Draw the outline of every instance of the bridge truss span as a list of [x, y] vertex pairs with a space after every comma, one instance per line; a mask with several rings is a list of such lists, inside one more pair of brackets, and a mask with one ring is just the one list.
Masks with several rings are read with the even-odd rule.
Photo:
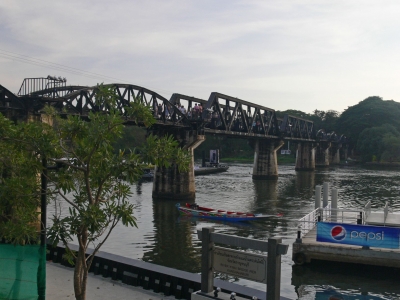
[[[325, 135], [316, 138], [314, 125], [312, 121], [289, 115], [278, 117], [276, 110], [217, 92], [212, 92], [207, 100], [175, 93], [169, 100], [157, 93], [144, 87], [128, 84], [115, 83], [104, 85], [113, 89], [117, 97], [116, 108], [123, 116], [126, 112], [125, 108], [135, 101], [139, 101], [150, 108], [156, 120], [155, 126], [180, 127], [198, 131], [199, 134], [209, 133], [243, 138], [291, 140], [301, 142], [313, 142], [317, 140], [324, 140], [332, 137]], [[108, 107], [100, 107], [96, 103], [97, 86], [88, 87], [82, 86], [66, 86], [65, 79], [50, 76], [46, 78], [29, 78], [24, 80], [18, 95], [13, 94], [4, 88], [0, 94], [2, 102], [2, 110], [6, 109], [7, 105], [15, 109], [28, 110], [34, 113], [40, 113], [40, 109], [47, 104], [54, 106], [62, 113], [80, 115], [86, 118], [90, 111], [107, 111]]]
[[314, 125], [312, 121], [289, 115], [284, 115], [284, 116], [280, 123], [280, 130], [283, 136], [292, 138], [294, 140], [298, 139], [299, 140], [313, 140], [314, 138], [313, 131], [314, 133]]
[[[230, 96], [215, 92], [212, 92], [208, 100], [205, 100], [180, 94], [173, 94], [170, 100], [173, 104], [183, 108], [188, 119], [194, 122], [201, 122], [204, 131], [210, 133], [235, 137], [244, 137], [284, 139], [299, 140], [313, 140], [313, 122], [311, 121], [288, 115], [283, 118], [278, 118], [275, 110]], [[197, 109], [199, 105], [202, 109]]]
[[279, 136], [279, 124], [274, 110], [233, 97], [219, 93], [213, 92], [210, 96], [202, 113], [202, 116], [205, 122], [205, 127], [211, 130], [215, 130], [233, 132], [239, 132], [248, 135], [275, 136]]
[[[157, 93], [141, 86], [126, 84], [108, 84], [103, 86], [112, 88], [117, 97], [116, 108], [123, 115], [127, 114], [125, 108], [129, 106], [133, 101], [139, 101], [150, 108], [158, 124], [186, 127], [191, 126], [186, 117], [179, 109], [165, 98]], [[97, 86], [87, 87], [75, 86], [53, 88], [34, 92], [29, 95], [32, 97], [41, 97], [49, 102], [56, 108], [69, 114], [77, 114], [86, 117], [90, 111], [107, 111], [109, 108], [97, 105], [95, 100], [99, 89]], [[53, 99], [51, 95], [57, 95]], [[61, 94], [64, 96], [59, 96]]]

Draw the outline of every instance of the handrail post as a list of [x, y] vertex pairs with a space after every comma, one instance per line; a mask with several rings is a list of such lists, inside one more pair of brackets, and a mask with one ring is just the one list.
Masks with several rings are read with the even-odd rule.
[[323, 207], [325, 208], [328, 204], [328, 200], [329, 188], [329, 184], [328, 182], [324, 182], [323, 185]]
[[315, 209], [317, 209], [321, 207], [321, 186], [319, 185], [318, 184], [315, 188]]
[[267, 268], [267, 300], [279, 300], [280, 298], [281, 269], [281, 255], [278, 250], [278, 245], [282, 243], [282, 238], [273, 237], [268, 239], [268, 245]]
[[360, 212], [358, 217], [357, 220], [357, 224], [360, 225], [362, 224], [362, 212]]
[[302, 243], [302, 235], [301, 237], [302, 233], [302, 227], [300, 224], [298, 227], [297, 234], [296, 243]]
[[337, 221], [337, 213], [338, 195], [338, 190], [336, 189], [332, 189], [331, 207], [332, 211], [332, 221], [335, 222]]
[[201, 276], [201, 291], [204, 293], [209, 293], [213, 291], [213, 282], [212, 259], [212, 252], [215, 244], [211, 240], [211, 233], [214, 232], [214, 228], [202, 227], [202, 252], [201, 271], [202, 269]]

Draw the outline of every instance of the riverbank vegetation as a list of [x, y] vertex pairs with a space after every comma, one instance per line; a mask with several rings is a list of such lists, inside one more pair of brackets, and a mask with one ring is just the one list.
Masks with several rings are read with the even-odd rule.
[[[363, 162], [376, 162], [389, 163], [400, 162], [400, 103], [392, 100], [384, 100], [380, 97], [376, 96], [371, 96], [361, 101], [357, 104], [349, 107], [341, 113], [337, 111], [331, 110], [324, 111], [316, 109], [313, 113], [308, 113], [297, 110], [276, 111], [277, 116], [281, 118], [287, 114], [313, 121], [315, 130], [323, 130], [327, 133], [334, 132], [337, 134], [346, 136], [349, 143], [350, 157]], [[198, 155], [199, 151], [213, 149], [220, 149], [220, 155], [222, 159], [233, 159], [240, 160], [246, 158], [253, 161], [254, 151], [248, 144], [246, 140], [232, 139], [220, 137], [207, 137], [207, 140], [194, 152]], [[292, 155], [286, 156], [278, 154], [278, 162], [295, 161]], [[291, 152], [295, 153], [296, 149], [296, 145], [291, 142], [290, 147]], [[287, 144], [284, 147], [286, 150]]]
[[[349, 107], [341, 113], [334, 110], [330, 110], [324, 111], [316, 109], [312, 113], [308, 113], [297, 110], [276, 111], [277, 116], [280, 118], [287, 114], [313, 121], [315, 130], [323, 130], [327, 133], [334, 132], [339, 135], [345, 135], [349, 143], [349, 147], [350, 151], [349, 156], [353, 159], [365, 162], [381, 162], [385, 163], [400, 162], [400, 110], [400, 103], [390, 100], [384, 100], [380, 97], [376, 96], [371, 96], [361, 101], [357, 104]], [[221, 161], [248, 161], [252, 162], [254, 157], [254, 151], [250, 146], [247, 139], [231, 138], [221, 136], [207, 135], [206, 140], [194, 151], [195, 159], [201, 159], [203, 150], [209, 157], [209, 150], [214, 149], [219, 149]], [[146, 133], [144, 128], [127, 127], [124, 133], [124, 137], [119, 143], [117, 149], [121, 148], [130, 149], [132, 145], [144, 142]], [[279, 163], [291, 163], [295, 161], [293, 155], [281, 155], [278, 150], [278, 159]], [[291, 153], [295, 153], [297, 145], [294, 142], [289, 144], [285, 144], [282, 148], [291, 150]]]
[[[177, 163], [180, 170], [187, 170], [190, 160], [188, 152], [179, 148], [179, 143], [170, 136], [159, 138], [150, 135], [144, 140], [137, 130], [134, 139], [130, 138], [131, 131], [126, 131], [123, 150], [129, 146], [133, 150], [136, 143], [142, 143], [141, 150], [125, 151], [114, 151], [123, 133], [124, 123], [128, 118], [146, 126], [152, 125], [155, 121], [149, 108], [134, 100], [129, 107], [125, 107], [125, 115], [121, 116], [116, 104], [116, 96], [113, 89], [99, 85], [95, 96], [92, 100], [97, 107], [108, 107], [108, 112], [89, 112], [88, 122], [77, 116], [71, 115], [62, 119], [53, 107], [46, 107], [41, 117], [43, 122], [15, 123], [0, 115], [0, 150], [2, 154], [0, 164], [0, 239], [16, 244], [38, 243], [37, 212], [42, 195], [46, 194], [48, 202], [52, 201], [56, 209], [52, 217], [52, 224], [47, 232], [47, 239], [55, 245], [62, 243], [66, 250], [65, 258], [75, 266], [73, 280], [75, 299], [80, 300], [86, 299], [86, 289], [89, 270], [95, 256], [119, 222], [128, 227], [136, 227], [135, 208], [129, 200], [131, 183], [138, 181], [142, 175], [142, 167], [148, 163], [160, 166], [168, 167], [171, 163]], [[60, 199], [69, 207], [67, 212], [61, 213]], [[78, 242], [78, 251], [69, 248], [72, 241]], [[127, 181], [119, 180], [123, 176]]]
[[[203, 151], [204, 151], [206, 160], [209, 158], [209, 151], [214, 149], [218, 149], [220, 153], [220, 162], [241, 162], [252, 163], [254, 159], [254, 150], [249, 144], [247, 139], [231, 138], [219, 136], [207, 136], [205, 141], [197, 148], [195, 149], [194, 154], [196, 160], [202, 159]], [[279, 164], [291, 164], [295, 163], [295, 155], [281, 155], [279, 151], [277, 156]], [[293, 147], [292, 153], [295, 153], [295, 145], [292, 145]]]

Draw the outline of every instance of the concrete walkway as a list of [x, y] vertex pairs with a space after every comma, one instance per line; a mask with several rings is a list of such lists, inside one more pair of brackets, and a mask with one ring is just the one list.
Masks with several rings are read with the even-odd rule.
[[[89, 272], [86, 297], [87, 300], [100, 300], [104, 299], [111, 300], [142, 300], [175, 299], [175, 296], [166, 296], [149, 291], [145, 290], [140, 287], [135, 287], [121, 283], [120, 281], [114, 281], [109, 278], [105, 278], [100, 275], [96, 276]], [[47, 262], [46, 269], [46, 300], [62, 300], [67, 299], [71, 300], [75, 299], [73, 284], [73, 269], [51, 262]]]

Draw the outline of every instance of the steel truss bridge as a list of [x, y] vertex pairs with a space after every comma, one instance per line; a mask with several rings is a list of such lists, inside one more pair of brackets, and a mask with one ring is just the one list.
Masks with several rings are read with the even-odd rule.
[[[173, 94], [169, 100], [157, 93], [144, 87], [128, 84], [116, 84], [104, 85], [113, 88], [118, 99], [116, 105], [121, 114], [125, 116], [125, 108], [129, 106], [132, 101], [140, 101], [151, 109], [156, 119], [155, 127], [179, 127], [196, 130], [200, 134], [215, 134], [233, 137], [264, 139], [279, 139], [295, 141], [329, 141], [339, 143], [345, 143], [347, 138], [332, 133], [328, 134], [315, 128], [313, 122], [296, 116], [286, 115], [282, 118], [277, 117], [275, 110], [240, 99], [219, 93], [213, 91], [208, 100], [201, 99], [180, 94]], [[108, 107], [101, 107], [94, 104], [98, 90], [97, 86], [90, 87], [80, 86], [67, 86], [65, 79], [49, 76], [45, 78], [28, 78], [24, 80], [17, 95], [0, 85], [0, 112], [6, 115], [12, 114], [14, 118], [23, 117], [29, 113], [39, 114], [45, 105], [51, 105], [57, 109], [63, 114], [71, 114], [87, 117], [89, 112], [107, 111]], [[198, 113], [193, 110], [197, 103], [202, 106], [202, 113]], [[133, 120], [126, 119], [127, 124], [133, 123]]]

